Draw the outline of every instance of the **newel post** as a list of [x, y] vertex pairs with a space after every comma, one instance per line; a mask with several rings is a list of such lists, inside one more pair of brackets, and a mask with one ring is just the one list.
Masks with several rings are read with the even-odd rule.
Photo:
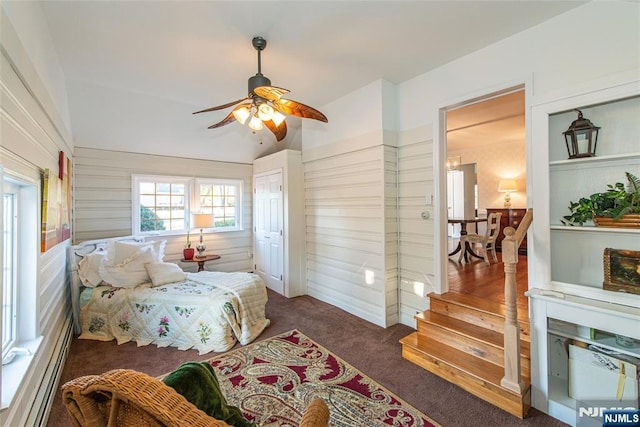
[[518, 243], [515, 236], [516, 230], [512, 227], [507, 227], [504, 231], [505, 237], [502, 242], [502, 253], [505, 275], [505, 306], [504, 343], [504, 368], [505, 374], [501, 381], [501, 385], [506, 388], [520, 394], [524, 391], [525, 385], [521, 377], [520, 340], [520, 329], [517, 317], [517, 297], [516, 276], [518, 257]]

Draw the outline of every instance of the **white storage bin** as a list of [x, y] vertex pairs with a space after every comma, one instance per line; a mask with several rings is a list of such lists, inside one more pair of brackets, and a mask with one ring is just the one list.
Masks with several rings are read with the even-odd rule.
[[569, 344], [569, 396], [577, 400], [585, 401], [594, 400], [620, 400], [637, 402], [639, 385], [638, 372], [639, 361], [635, 360], [631, 362], [603, 353]]

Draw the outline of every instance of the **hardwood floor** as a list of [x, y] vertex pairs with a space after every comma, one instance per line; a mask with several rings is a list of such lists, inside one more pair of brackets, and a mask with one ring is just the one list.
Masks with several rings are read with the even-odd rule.
[[[504, 267], [500, 252], [497, 252], [498, 263], [492, 263], [487, 267], [483, 260], [474, 258], [470, 263], [459, 263], [457, 254], [449, 258], [448, 263], [449, 292], [463, 294], [497, 302], [504, 303]], [[523, 294], [528, 288], [527, 255], [519, 255], [516, 280], [518, 291], [518, 310], [528, 310], [528, 300]], [[449, 239], [449, 252], [458, 245], [457, 239]], [[476, 247], [475, 252], [482, 256], [484, 250], [480, 247]]]

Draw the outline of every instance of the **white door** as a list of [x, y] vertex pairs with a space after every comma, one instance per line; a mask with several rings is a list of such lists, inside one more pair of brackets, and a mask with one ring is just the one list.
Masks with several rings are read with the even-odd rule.
[[[464, 172], [461, 170], [450, 170], [447, 174], [447, 189], [448, 211], [448, 218], [463, 218], [465, 210], [464, 189]], [[448, 236], [452, 237], [459, 238], [460, 234], [459, 224], [448, 224]]]
[[254, 210], [255, 266], [257, 272], [269, 288], [279, 293], [284, 294], [283, 270], [284, 264], [283, 229], [283, 204], [282, 181], [282, 171], [255, 177]]

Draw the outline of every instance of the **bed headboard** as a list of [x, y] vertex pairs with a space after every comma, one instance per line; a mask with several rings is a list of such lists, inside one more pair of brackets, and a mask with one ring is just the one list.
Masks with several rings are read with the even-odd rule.
[[146, 240], [154, 240], [152, 239], [147, 239], [143, 236], [125, 236], [119, 237], [86, 241], [79, 244], [68, 247], [67, 251], [67, 264], [72, 310], [73, 322], [75, 333], [80, 335], [81, 331], [80, 310], [80, 297], [81, 291], [85, 288], [78, 274], [78, 264], [85, 256], [92, 253], [97, 250], [106, 250], [109, 241], [119, 241], [142, 242]]

